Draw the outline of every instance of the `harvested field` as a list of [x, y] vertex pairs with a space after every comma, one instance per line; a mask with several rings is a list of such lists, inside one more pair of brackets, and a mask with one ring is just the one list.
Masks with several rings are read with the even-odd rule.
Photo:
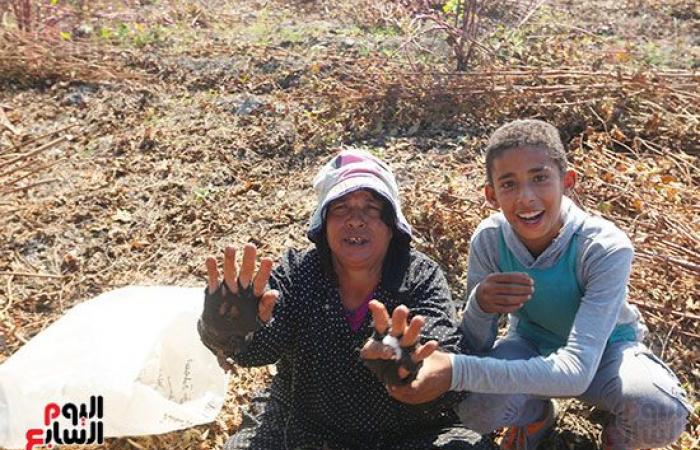
[[[173, 1], [97, 2], [79, 16], [63, 1], [56, 12], [45, 5], [46, 17], [35, 33], [21, 32], [7, 13], [0, 28], [0, 364], [73, 305], [105, 291], [130, 284], [204, 285], [204, 259], [229, 244], [256, 243], [264, 255], [278, 257], [286, 247], [308, 247], [304, 229], [315, 204], [310, 182], [323, 161], [344, 145], [366, 148], [389, 161], [399, 177], [404, 210], [416, 233], [416, 246], [442, 264], [457, 300], [463, 298], [469, 240], [478, 222], [491, 213], [483, 201], [482, 150], [490, 132], [507, 120], [524, 117], [543, 118], [560, 128], [579, 179], [574, 197], [584, 208], [616, 222], [631, 238], [637, 250], [629, 297], [642, 311], [649, 329], [648, 345], [672, 366], [690, 394], [696, 411], [674, 450], [700, 448], [700, 89], [700, 7], [697, 2], [644, 0], [573, 2], [563, 0], [544, 2], [522, 24], [512, 23], [482, 39], [483, 47], [465, 71], [456, 72], [449, 45], [435, 33], [418, 33], [400, 2], [361, 1], [356, 8], [336, 1]], [[241, 406], [269, 381], [271, 368], [235, 369], [226, 406], [214, 423], [164, 435], [111, 439], [101, 449], [218, 449], [241, 422]], [[571, 400], [546, 449], [590, 449], [599, 447], [602, 414]]]

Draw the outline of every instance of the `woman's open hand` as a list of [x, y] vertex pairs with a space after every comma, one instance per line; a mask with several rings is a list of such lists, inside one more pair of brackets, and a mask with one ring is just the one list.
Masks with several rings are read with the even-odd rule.
[[414, 316], [408, 324], [409, 309], [403, 305], [398, 306], [390, 317], [384, 305], [378, 301], [373, 300], [368, 304], [373, 317], [375, 332], [373, 336], [366, 342], [361, 351], [361, 356], [366, 366], [383, 382], [388, 385], [399, 385], [408, 383], [414, 379], [423, 360], [435, 351], [438, 346], [437, 341], [430, 341], [424, 344], [419, 343], [421, 330], [426, 321], [420, 316]]
[[205, 325], [213, 332], [222, 337], [238, 336], [243, 337], [256, 330], [262, 322], [266, 322], [271, 319], [273, 309], [279, 295], [278, 291], [265, 289], [270, 277], [273, 264], [271, 258], [262, 258], [257, 273], [255, 273], [257, 248], [252, 244], [246, 244], [243, 250], [242, 262], [239, 270], [236, 259], [236, 249], [230, 245], [224, 250], [223, 273], [223, 282], [219, 282], [220, 276], [216, 259], [212, 257], [207, 258], [206, 265], [208, 276], [208, 285], [202, 317]]

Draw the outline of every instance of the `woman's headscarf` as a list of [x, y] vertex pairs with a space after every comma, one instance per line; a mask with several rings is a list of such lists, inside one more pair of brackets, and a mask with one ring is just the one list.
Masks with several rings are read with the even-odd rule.
[[320, 171], [314, 179], [314, 189], [318, 197], [317, 207], [309, 223], [307, 235], [312, 242], [318, 243], [323, 230], [323, 226], [327, 207], [333, 201], [352, 192], [363, 189], [371, 190], [385, 200], [391, 206], [394, 217], [395, 231], [402, 234], [405, 241], [409, 242], [412, 236], [411, 229], [401, 210], [397, 184], [395, 178], [388, 165], [376, 157], [365, 151], [353, 149], [343, 151], [331, 159]]

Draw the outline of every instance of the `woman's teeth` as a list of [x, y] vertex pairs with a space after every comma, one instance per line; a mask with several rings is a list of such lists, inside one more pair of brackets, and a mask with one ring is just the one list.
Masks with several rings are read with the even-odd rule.
[[367, 240], [363, 238], [357, 237], [349, 237], [351, 238], [346, 238], [345, 241], [352, 245], [361, 245], [367, 242]]

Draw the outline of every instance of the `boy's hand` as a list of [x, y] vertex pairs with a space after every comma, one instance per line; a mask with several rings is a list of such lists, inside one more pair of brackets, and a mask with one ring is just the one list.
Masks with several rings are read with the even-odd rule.
[[392, 397], [404, 403], [411, 404], [417, 404], [426, 403], [435, 400], [449, 390], [452, 378], [452, 366], [450, 356], [446, 353], [439, 351], [435, 351], [430, 356], [423, 360], [423, 364], [414, 380], [407, 384], [402, 386], [387, 385], [387, 389]]
[[519, 310], [531, 297], [534, 292], [534, 282], [530, 276], [525, 273], [515, 272], [508, 272], [504, 273], [494, 273], [490, 274], [477, 286], [475, 295], [479, 305], [484, 312], [491, 313], [510, 313]]

